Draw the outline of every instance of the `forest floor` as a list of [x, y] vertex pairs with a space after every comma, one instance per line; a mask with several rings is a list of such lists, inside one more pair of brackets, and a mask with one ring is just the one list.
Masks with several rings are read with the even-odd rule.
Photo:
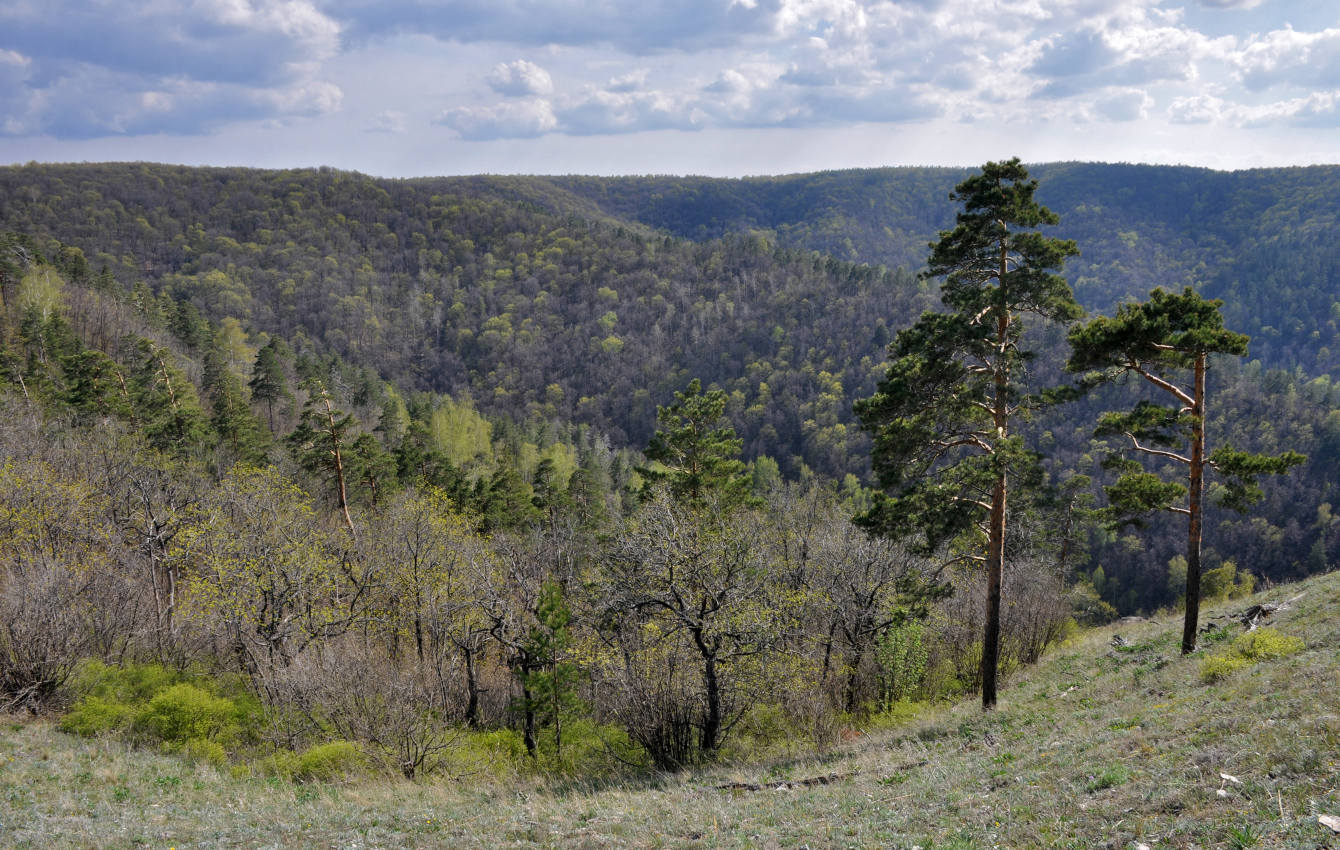
[[[1206, 622], [1221, 624], [1189, 658], [1179, 655], [1180, 617], [1111, 626], [1085, 633], [1014, 676], [990, 715], [970, 701], [809, 757], [586, 785], [477, 777], [421, 782], [365, 778], [342, 783], [297, 785], [276, 779], [242, 777], [111, 739], [86, 740], [62, 734], [50, 721], [9, 717], [0, 727], [0, 845], [7, 847], [489, 848], [520, 847], [591, 848], [1141, 848], [1340, 848], [1340, 658], [1340, 571], [1206, 609]], [[1269, 624], [1277, 633], [1302, 639], [1302, 648], [1282, 657], [1261, 659], [1207, 682], [1208, 659], [1229, 657], [1244, 628], [1226, 616], [1259, 602], [1288, 602]]]

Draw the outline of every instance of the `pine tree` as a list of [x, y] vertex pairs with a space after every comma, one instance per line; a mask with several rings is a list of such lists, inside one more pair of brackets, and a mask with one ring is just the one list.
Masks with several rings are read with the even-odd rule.
[[1041, 403], [1025, 386], [1024, 318], [1068, 323], [1082, 314], [1065, 280], [1058, 273], [1065, 259], [1078, 252], [1073, 242], [1044, 235], [1038, 227], [1057, 224], [1058, 217], [1033, 199], [1037, 185], [1017, 159], [987, 163], [981, 173], [959, 184], [950, 198], [964, 204], [953, 230], [943, 232], [931, 248], [927, 275], [945, 278], [941, 298], [948, 312], [929, 312], [897, 336], [891, 347], [889, 367], [874, 396], [856, 403], [857, 417], [874, 438], [872, 465], [882, 491], [857, 522], [875, 533], [912, 540], [923, 553], [931, 554], [953, 539], [968, 540], [963, 558], [986, 565], [987, 596], [981, 670], [983, 709], [992, 709], [996, 701], [1002, 583], [1006, 536], [1008, 484], [1012, 476], [1035, 466], [1035, 456], [1010, 429], [1017, 414]]
[[1128, 412], [1108, 412], [1101, 417], [1095, 437], [1113, 436], [1129, 441], [1128, 452], [1162, 462], [1171, 461], [1188, 469], [1186, 483], [1167, 481], [1128, 456], [1114, 455], [1104, 464], [1120, 472], [1117, 481], [1106, 488], [1112, 513], [1127, 522], [1153, 511], [1166, 510], [1188, 517], [1183, 655], [1194, 651], [1197, 642], [1200, 595], [1204, 479], [1207, 471], [1216, 471], [1225, 479], [1220, 503], [1241, 513], [1262, 496], [1257, 479], [1264, 474], [1282, 474], [1305, 458], [1292, 450], [1276, 456], [1246, 453], [1224, 446], [1206, 454], [1206, 381], [1210, 355], [1246, 356], [1249, 336], [1224, 329], [1219, 300], [1206, 300], [1188, 286], [1180, 295], [1155, 289], [1146, 302], [1122, 305], [1114, 318], [1100, 317], [1070, 331], [1071, 356], [1067, 368], [1086, 374], [1083, 384], [1093, 386], [1125, 374], [1135, 374], [1171, 398], [1172, 406], [1141, 400]]
[[82, 348], [78, 352], [61, 359], [65, 383], [65, 402], [71, 410], [76, 425], [92, 424], [108, 417], [131, 417], [131, 408], [127, 385], [120, 366], [104, 353], [93, 349]]
[[267, 406], [269, 428], [273, 432], [275, 427], [274, 418], [274, 403], [291, 397], [278, 350], [279, 343], [276, 339], [272, 339], [258, 351], [249, 385], [253, 401], [264, 402]]
[[210, 423], [234, 457], [250, 464], [264, 463], [267, 435], [263, 433], [264, 427], [252, 412], [240, 378], [227, 367], [223, 355], [216, 349], [211, 349], [206, 358], [203, 379], [203, 387], [212, 411]]
[[396, 459], [372, 434], [362, 433], [353, 441], [349, 453], [351, 477], [362, 500], [375, 508], [380, 506], [395, 490], [398, 484]]
[[535, 621], [524, 649], [534, 668], [523, 675], [523, 699], [527, 704], [523, 708], [538, 725], [552, 727], [556, 759], [561, 765], [564, 721], [581, 706], [576, 689], [581, 677], [580, 669], [571, 659], [574, 640], [570, 630], [571, 612], [558, 582], [550, 579], [543, 583], [534, 615]]
[[349, 510], [348, 483], [349, 472], [345, 456], [349, 442], [349, 432], [354, 426], [353, 416], [336, 408], [324, 384], [319, 379], [311, 379], [304, 385], [309, 394], [298, 428], [287, 438], [300, 465], [308, 471], [325, 477], [334, 494], [343, 519], [351, 536], [358, 536]]
[[700, 380], [694, 378], [684, 392], [677, 392], [675, 404], [657, 407], [658, 428], [645, 451], [646, 458], [661, 465], [637, 470], [649, 484], [665, 483], [673, 499], [702, 508], [710, 502], [720, 510], [753, 502], [750, 477], [746, 465], [738, 458], [743, 444], [724, 417], [726, 394], [720, 390], [703, 391]]
[[153, 447], [180, 453], [198, 452], [209, 437], [210, 431], [194, 385], [176, 365], [167, 350], [147, 340], [140, 340], [137, 345], [138, 366], [133, 373], [131, 397], [141, 430]]

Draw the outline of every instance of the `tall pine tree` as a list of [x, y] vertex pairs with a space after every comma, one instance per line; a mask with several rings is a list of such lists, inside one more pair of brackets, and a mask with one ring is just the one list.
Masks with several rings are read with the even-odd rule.
[[1305, 458], [1292, 450], [1276, 456], [1245, 453], [1225, 445], [1207, 454], [1206, 425], [1206, 382], [1210, 355], [1246, 356], [1249, 337], [1224, 329], [1219, 300], [1206, 300], [1188, 286], [1180, 295], [1155, 289], [1145, 303], [1121, 305], [1115, 317], [1099, 317], [1070, 331], [1071, 355], [1067, 368], [1087, 374], [1083, 384], [1092, 386], [1126, 374], [1138, 375], [1172, 402], [1169, 406], [1141, 400], [1129, 411], [1103, 414], [1095, 436], [1114, 436], [1129, 442], [1127, 451], [1156, 462], [1172, 462], [1187, 469], [1186, 483], [1167, 481], [1129, 456], [1115, 455], [1104, 464], [1120, 471], [1117, 481], [1106, 488], [1112, 512], [1126, 521], [1159, 509], [1187, 516], [1187, 567], [1182, 652], [1187, 655], [1196, 648], [1200, 594], [1204, 478], [1207, 471], [1216, 471], [1225, 479], [1220, 503], [1241, 512], [1262, 496], [1257, 481], [1262, 474], [1281, 474]]
[[1039, 403], [1025, 384], [1024, 319], [1070, 322], [1082, 314], [1059, 270], [1067, 257], [1078, 253], [1074, 242], [1044, 235], [1038, 228], [1057, 223], [1058, 217], [1033, 199], [1037, 185], [1017, 159], [987, 163], [980, 174], [961, 182], [950, 197], [963, 205], [954, 230], [942, 232], [931, 248], [927, 275], [944, 278], [942, 301], [948, 312], [928, 312], [895, 339], [890, 352], [891, 363], [874, 396], [856, 403], [857, 415], [874, 438], [872, 465], [882, 491], [858, 522], [874, 533], [913, 541], [923, 553], [937, 552], [950, 540], [964, 541], [962, 558], [985, 564], [987, 590], [981, 673], [983, 709], [992, 709], [996, 702], [1008, 487], [1012, 475], [1033, 465], [1034, 457], [1010, 429], [1018, 413]]

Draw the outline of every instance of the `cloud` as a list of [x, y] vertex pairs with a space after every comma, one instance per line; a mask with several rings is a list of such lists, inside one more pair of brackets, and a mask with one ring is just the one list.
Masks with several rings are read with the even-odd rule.
[[1113, 122], [1125, 122], [1142, 120], [1148, 116], [1148, 110], [1153, 104], [1152, 98], [1142, 90], [1128, 89], [1109, 94], [1098, 99], [1093, 105], [1094, 110], [1105, 120]]
[[493, 106], [452, 108], [443, 113], [437, 122], [456, 131], [462, 139], [470, 141], [483, 141], [504, 138], [534, 138], [554, 130], [557, 123], [551, 104], [543, 98], [504, 102]]
[[1047, 43], [1042, 53], [1027, 69], [1034, 76], [1052, 78], [1059, 77], [1063, 78], [1093, 73], [1111, 65], [1119, 58], [1119, 54], [1107, 45], [1102, 34], [1094, 31], [1078, 31], [1057, 36]]
[[605, 87], [607, 91], [619, 93], [637, 91], [645, 88], [649, 72], [647, 68], [640, 68], [610, 79]]
[[1252, 9], [1260, 5], [1264, 0], [1199, 0], [1201, 5], [1212, 9], [1239, 9], [1243, 10]]
[[408, 117], [404, 112], [393, 110], [386, 110], [375, 115], [364, 129], [368, 133], [402, 134], [408, 131]]
[[0, 5], [0, 48], [27, 49], [39, 66], [57, 68], [79, 63], [115, 72], [156, 77], [181, 77], [204, 81], [258, 85], [286, 81], [295, 67], [317, 62], [334, 55], [339, 45], [339, 25], [305, 0], [197, 0], [191, 3], [109, 3], [51, 0], [40, 7], [24, 3]]
[[1221, 120], [1226, 114], [1226, 104], [1221, 98], [1203, 95], [1174, 98], [1167, 111], [1169, 119], [1175, 124], [1207, 124]]
[[109, 74], [103, 69], [83, 65], [45, 87], [23, 92], [18, 109], [8, 115], [3, 126], [4, 135], [47, 135], [65, 139], [88, 139], [108, 136], [157, 134], [192, 135], [206, 134], [231, 122], [321, 115], [339, 108], [343, 93], [332, 84], [316, 82], [276, 89], [256, 89], [237, 85], [181, 80], [166, 81], [152, 88], [141, 88], [139, 79], [128, 75]]
[[641, 2], [566, 0], [330, 0], [324, 5], [328, 12], [347, 24], [354, 40], [368, 40], [387, 35], [410, 33], [430, 35], [447, 42], [493, 42], [516, 45], [611, 46], [630, 54], [642, 55], [675, 49], [700, 50], [734, 44], [750, 35], [771, 32], [780, 0], [759, 0], [749, 3], [714, 0], [648, 0]]
[[159, 2], [130, 4], [49, 0], [40, 4], [24, 0], [0, 4], [0, 53], [22, 51], [29, 66], [17, 92], [10, 91], [1, 128], [5, 134], [48, 134], [62, 139], [149, 133], [205, 133], [231, 120], [278, 119], [325, 113], [340, 106], [341, 90], [317, 77], [317, 68], [338, 52], [340, 25], [306, 0], [196, 0], [190, 3]]
[[1249, 90], [1259, 91], [1276, 86], [1321, 87], [1330, 88], [1340, 86], [1340, 29], [1328, 29], [1320, 32], [1306, 33], [1287, 28], [1251, 38], [1232, 60], [1243, 83]]
[[487, 77], [487, 84], [496, 92], [508, 97], [545, 96], [553, 93], [553, 84], [550, 75], [541, 67], [525, 60], [519, 60], [509, 63], [499, 63]]

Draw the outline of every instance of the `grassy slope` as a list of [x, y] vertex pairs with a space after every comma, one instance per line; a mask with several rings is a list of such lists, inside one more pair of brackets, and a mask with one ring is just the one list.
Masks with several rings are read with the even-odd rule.
[[[1211, 686], [1200, 682], [1200, 657], [1177, 656], [1178, 623], [1168, 620], [1094, 631], [1015, 678], [992, 716], [966, 702], [910, 729], [867, 736], [825, 756], [784, 763], [728, 768], [601, 789], [569, 789], [493, 779], [418, 785], [396, 781], [297, 786], [259, 779], [239, 779], [109, 741], [85, 742], [61, 735], [47, 722], [14, 722], [0, 729], [0, 844], [22, 847], [779, 847], [1136, 847], [1340, 847], [1315, 815], [1340, 811], [1340, 572], [1260, 594], [1271, 602], [1305, 594], [1275, 620], [1275, 629], [1305, 639], [1305, 650], [1285, 659], [1262, 662]], [[732, 782], [765, 784], [836, 774], [843, 779], [789, 790], [721, 791], [716, 786]], [[1118, 653], [1107, 642], [1116, 630], [1135, 645]], [[1221, 770], [1243, 780], [1221, 798]], [[1246, 607], [1239, 601], [1209, 612], [1210, 616]]]

